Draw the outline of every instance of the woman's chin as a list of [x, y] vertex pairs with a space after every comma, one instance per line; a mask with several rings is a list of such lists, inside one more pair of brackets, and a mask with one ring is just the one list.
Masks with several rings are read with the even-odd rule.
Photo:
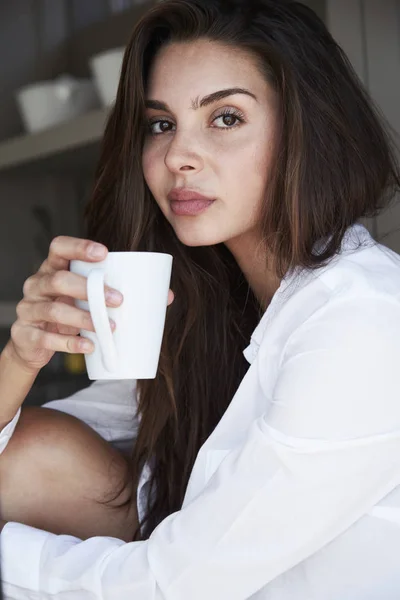
[[221, 236], [212, 235], [208, 232], [209, 233], [197, 231], [198, 232], [191, 231], [193, 232], [179, 230], [175, 230], [177, 236], [179, 240], [183, 245], [191, 247], [209, 246], [218, 244], [222, 242]]

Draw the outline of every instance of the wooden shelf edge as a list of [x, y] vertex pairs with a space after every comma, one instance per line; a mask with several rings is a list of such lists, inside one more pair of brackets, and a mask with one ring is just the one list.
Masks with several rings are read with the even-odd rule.
[[86, 113], [74, 119], [37, 133], [23, 135], [0, 142], [0, 174], [16, 168], [43, 161], [54, 156], [69, 152], [74, 149], [92, 145], [98, 143], [102, 136], [110, 108], [100, 108]]

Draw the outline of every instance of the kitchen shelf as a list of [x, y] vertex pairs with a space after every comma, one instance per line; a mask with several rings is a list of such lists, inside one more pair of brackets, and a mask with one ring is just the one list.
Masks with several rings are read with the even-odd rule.
[[55, 171], [86, 170], [93, 171], [99, 151], [99, 143], [102, 137], [107, 117], [109, 113], [109, 108], [103, 108], [90, 111], [76, 118], [34, 134], [26, 134], [6, 140], [0, 142], [0, 173], [19, 172], [22, 168], [26, 172], [39, 173]]
[[[0, 141], [0, 175], [10, 173], [18, 176], [28, 174], [66, 173], [69, 175], [81, 172], [86, 176], [89, 172], [93, 174], [99, 154], [100, 145], [109, 108], [100, 108], [86, 113], [77, 118], [34, 134], [26, 134]], [[89, 62], [91, 57], [105, 50], [125, 46], [131, 37], [133, 27], [146, 11], [160, 0], [147, 0], [122, 12], [110, 15], [101, 21], [80, 29], [68, 38], [62, 50], [68, 61], [68, 72], [77, 77], [91, 77]], [[47, 79], [46, 71], [43, 71], [43, 79]]]

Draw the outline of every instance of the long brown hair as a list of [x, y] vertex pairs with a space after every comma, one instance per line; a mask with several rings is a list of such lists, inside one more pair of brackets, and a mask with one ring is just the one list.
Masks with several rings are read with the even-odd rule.
[[[317, 15], [305, 5], [288, 0], [164, 0], [152, 6], [136, 25], [125, 53], [116, 102], [107, 122], [93, 193], [85, 212], [88, 238], [102, 242], [112, 251], [151, 251], [172, 253], [174, 259], [171, 285], [176, 299], [168, 309], [157, 378], [137, 381], [140, 423], [131, 458], [134, 489], [145, 460], [151, 461], [152, 473], [146, 516], [131, 539], [146, 539], [164, 518], [181, 507], [191, 471], [199, 449], [221, 419], [249, 366], [242, 353], [263, 312], [236, 262], [224, 244], [190, 248], [181, 243], [160, 210], [143, 177], [141, 155], [147, 127], [144, 106], [146, 87], [152, 62], [162, 44], [207, 38], [254, 54], [263, 75], [279, 95], [280, 124], [262, 217], [266, 264], [281, 280], [292, 268], [319, 269], [338, 253], [345, 230], [362, 217], [372, 217], [388, 205], [400, 183], [400, 175], [389, 127], [369, 97], [346, 56]], [[324, 253], [313, 254], [314, 243], [331, 236]]]

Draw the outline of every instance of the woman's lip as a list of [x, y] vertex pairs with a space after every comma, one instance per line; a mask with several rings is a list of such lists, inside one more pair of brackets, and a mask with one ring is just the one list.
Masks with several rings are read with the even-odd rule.
[[191, 200], [185, 201], [180, 200], [180, 201], [170, 201], [171, 208], [174, 213], [178, 215], [196, 215], [201, 213], [207, 209], [215, 200]]
[[193, 191], [189, 189], [175, 188], [168, 195], [168, 199], [170, 202], [177, 201], [192, 201], [196, 200], [205, 201], [210, 201], [216, 199], [211, 197], [202, 195], [198, 192]]

